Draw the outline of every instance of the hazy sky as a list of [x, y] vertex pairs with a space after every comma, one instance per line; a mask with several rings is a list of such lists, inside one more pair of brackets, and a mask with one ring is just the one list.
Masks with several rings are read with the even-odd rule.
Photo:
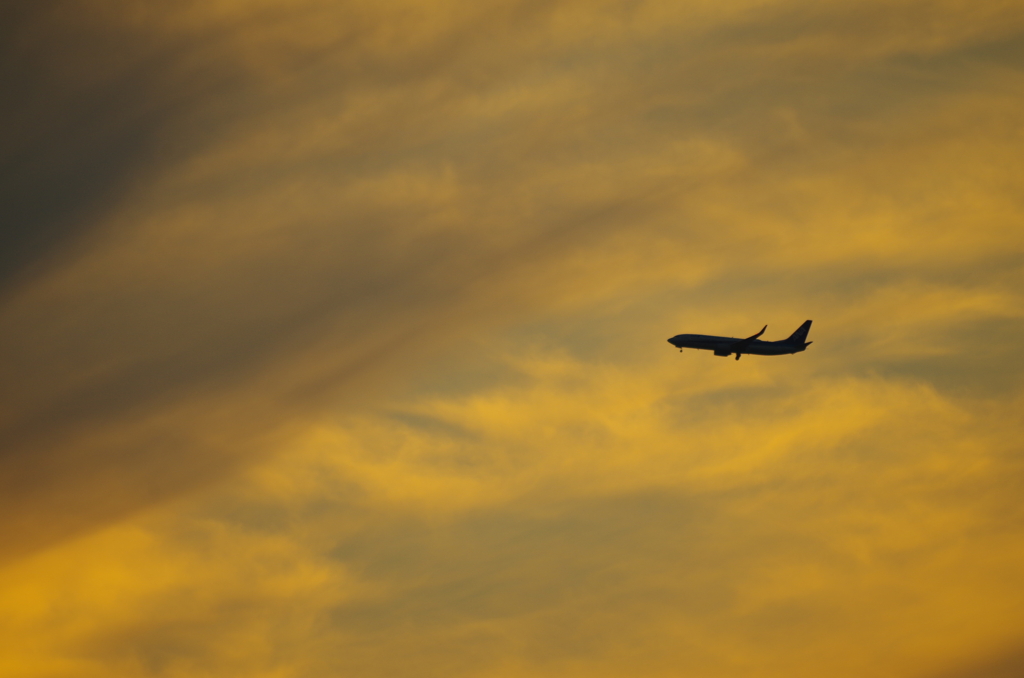
[[[851, 1], [383, 0], [34, 0], [0, 8], [0, 234], [0, 674], [17, 678], [163, 677], [351, 678], [1011, 678], [1024, 672], [1024, 4], [1017, 1]], [[810, 317], [812, 347], [799, 356], [726, 358], [674, 349], [664, 340], [680, 332], [783, 338]]]

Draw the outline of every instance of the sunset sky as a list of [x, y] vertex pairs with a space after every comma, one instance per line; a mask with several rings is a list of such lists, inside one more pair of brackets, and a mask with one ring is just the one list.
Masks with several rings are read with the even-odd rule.
[[[33, 0], [0, 8], [0, 235], [0, 676], [18, 678], [1012, 678], [1024, 675], [1024, 11], [1022, 0], [648, 0]], [[783, 339], [810, 318], [812, 347], [797, 356], [722, 358], [665, 343], [680, 332]]]

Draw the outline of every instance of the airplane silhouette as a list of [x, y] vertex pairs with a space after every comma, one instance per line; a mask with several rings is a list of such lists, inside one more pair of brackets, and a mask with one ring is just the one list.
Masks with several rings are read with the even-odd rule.
[[805, 342], [812, 320], [806, 320], [788, 339], [777, 341], [762, 341], [758, 339], [766, 330], [767, 324], [760, 332], [744, 339], [694, 334], [679, 334], [667, 340], [681, 351], [685, 348], [712, 350], [716, 356], [727, 356], [735, 354], [737, 361], [744, 354], [767, 355], [785, 355], [804, 351], [812, 342]]

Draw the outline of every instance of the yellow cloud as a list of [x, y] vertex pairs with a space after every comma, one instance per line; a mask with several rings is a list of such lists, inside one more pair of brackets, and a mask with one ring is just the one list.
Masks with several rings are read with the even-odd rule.
[[[25, 245], [0, 263], [0, 507], [5, 517], [0, 581], [0, 635], [11, 640], [0, 670], [15, 676], [788, 676], [929, 676], [1015, 650], [1022, 638], [1019, 497], [1021, 275], [1019, 11], [1012, 1], [964, 11], [961, 3], [649, 2], [222, 2], [157, 7], [145, 2], [69, 3], [24, 11], [10, 43], [22, 66], [13, 112], [0, 112], [11, 135], [11, 228], [54, 243]], [[811, 317], [813, 346], [798, 357], [732, 360], [670, 349], [664, 339], [678, 332], [750, 335], [765, 322], [779, 339]]]
[[64, 545], [5, 570], [8, 631], [31, 640], [7, 660], [24, 675], [88, 675], [115, 667], [126, 675], [212, 675], [242, 671], [265, 676], [352, 670], [401, 675], [424, 665], [458, 675], [646, 674], [671, 675], [681, 667], [711, 675], [861, 675], [875, 665], [896, 672], [925, 670], [1015, 639], [1019, 561], [1016, 531], [993, 532], [992, 498], [1014, 493], [1006, 451], [1018, 432], [1008, 415], [1020, 402], [968, 411], [920, 385], [872, 380], [796, 382], [768, 372], [739, 386], [724, 372], [684, 391], [661, 361], [641, 373], [534, 353], [512, 363], [526, 375], [521, 388], [508, 388], [506, 378], [465, 398], [417, 397], [396, 411], [321, 425], [288, 445], [289, 452], [228, 485], [127, 524]]

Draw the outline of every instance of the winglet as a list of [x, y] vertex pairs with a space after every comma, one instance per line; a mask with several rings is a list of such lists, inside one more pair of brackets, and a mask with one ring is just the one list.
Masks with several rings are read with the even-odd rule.
[[736, 352], [738, 356], [742, 351], [744, 349], [759, 337], [766, 331], [767, 325], [765, 325], [761, 331], [749, 337], [736, 342], [729, 347], [732, 352]]

